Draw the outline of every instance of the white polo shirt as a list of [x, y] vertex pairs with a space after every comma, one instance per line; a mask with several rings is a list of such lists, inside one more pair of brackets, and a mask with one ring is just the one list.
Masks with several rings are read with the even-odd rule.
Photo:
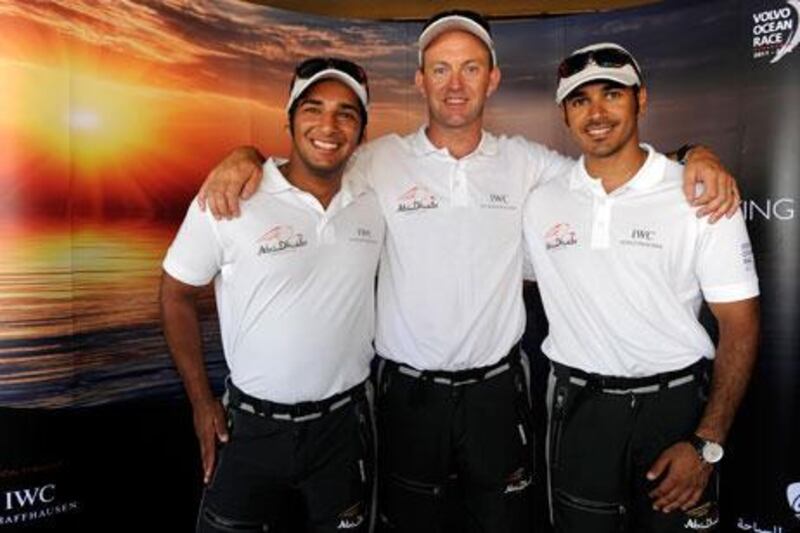
[[460, 370], [493, 364], [504, 357], [524, 332], [525, 312], [522, 296], [522, 206], [531, 189], [540, 182], [561, 175], [572, 165], [572, 161], [520, 137], [497, 137], [484, 131], [479, 147], [470, 155], [457, 160], [444, 149], [436, 149], [422, 129], [408, 136], [388, 135], [365, 146], [356, 159], [352, 171], [369, 181], [377, 194], [387, 223], [387, 239], [379, 271], [376, 349], [383, 357], [424, 370]]
[[709, 302], [732, 302], [758, 296], [759, 289], [750, 242], [741, 212], [710, 225], [707, 218], [698, 219], [682, 193], [682, 167], [642, 144], [649, 154], [644, 165], [628, 183], [607, 195], [600, 180], [589, 177], [582, 158], [569, 174], [535, 190], [524, 209], [525, 235], [551, 329], [542, 347], [551, 360], [586, 371], [611, 376], [639, 377], [684, 368], [702, 357], [713, 358], [715, 347], [697, 318], [703, 298]]
[[373, 354], [375, 273], [384, 237], [384, 224], [376, 197], [366, 186], [346, 178], [326, 211], [312, 195], [293, 186], [285, 179], [271, 158], [264, 164], [264, 181], [250, 201], [241, 203], [241, 217], [230, 221], [218, 221], [192, 203], [184, 221], [164, 260], [163, 267], [173, 278], [198, 287], [214, 281], [224, 351], [233, 384], [252, 396], [276, 402], [291, 403], [320, 400], [345, 390], [366, 379]]

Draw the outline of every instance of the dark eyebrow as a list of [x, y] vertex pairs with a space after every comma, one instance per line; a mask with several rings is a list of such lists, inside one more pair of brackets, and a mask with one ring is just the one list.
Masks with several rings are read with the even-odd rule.
[[342, 103], [344, 104], [340, 104], [340, 108], [353, 111], [360, 114], [360, 110], [358, 106], [352, 104], [346, 103]]
[[[298, 106], [307, 105], [315, 106], [320, 107], [324, 106], [323, 100], [316, 98], [305, 98], [299, 101]], [[338, 105], [339, 109], [343, 109], [350, 110], [360, 115], [360, 108], [356, 105], [344, 102]]]

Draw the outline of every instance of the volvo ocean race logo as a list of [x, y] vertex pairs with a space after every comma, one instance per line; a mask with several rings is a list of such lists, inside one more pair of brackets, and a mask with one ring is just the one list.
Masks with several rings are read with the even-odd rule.
[[800, 0], [786, 0], [785, 4], [777, 4], [774, 8], [752, 13], [753, 25], [752, 29], [753, 49], [753, 58], [758, 59], [771, 57], [770, 63], [776, 63], [796, 48], [800, 42], [800, 34], [797, 30], [800, 22]]

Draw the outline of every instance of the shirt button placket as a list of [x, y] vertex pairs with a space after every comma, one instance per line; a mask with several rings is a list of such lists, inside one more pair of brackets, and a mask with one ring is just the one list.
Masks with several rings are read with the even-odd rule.
[[607, 197], [594, 197], [593, 214], [592, 241], [592, 248], [598, 249], [603, 248], [609, 248], [610, 244], [610, 223], [612, 200]]
[[335, 243], [336, 238], [334, 226], [332, 225], [326, 216], [322, 216], [317, 223], [316, 230], [319, 243], [329, 245]]
[[467, 191], [467, 179], [464, 161], [458, 161], [456, 164], [452, 190], [452, 202], [454, 206], [461, 206], [461, 207], [469, 205]]

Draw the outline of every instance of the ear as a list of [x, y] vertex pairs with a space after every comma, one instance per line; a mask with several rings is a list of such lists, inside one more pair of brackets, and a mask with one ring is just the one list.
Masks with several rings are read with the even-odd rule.
[[415, 73], [415, 85], [417, 89], [424, 98], [427, 98], [427, 95], [424, 84], [424, 77], [423, 68], [425, 67], [420, 66]]
[[489, 82], [486, 94], [487, 98], [493, 94], [497, 89], [501, 80], [501, 72], [499, 67], [494, 66], [490, 72], [489, 78]]
[[647, 90], [644, 86], [641, 86], [638, 95], [638, 102], [639, 106], [638, 111], [638, 116], [639, 118], [643, 117], [646, 111], [648, 99]]

